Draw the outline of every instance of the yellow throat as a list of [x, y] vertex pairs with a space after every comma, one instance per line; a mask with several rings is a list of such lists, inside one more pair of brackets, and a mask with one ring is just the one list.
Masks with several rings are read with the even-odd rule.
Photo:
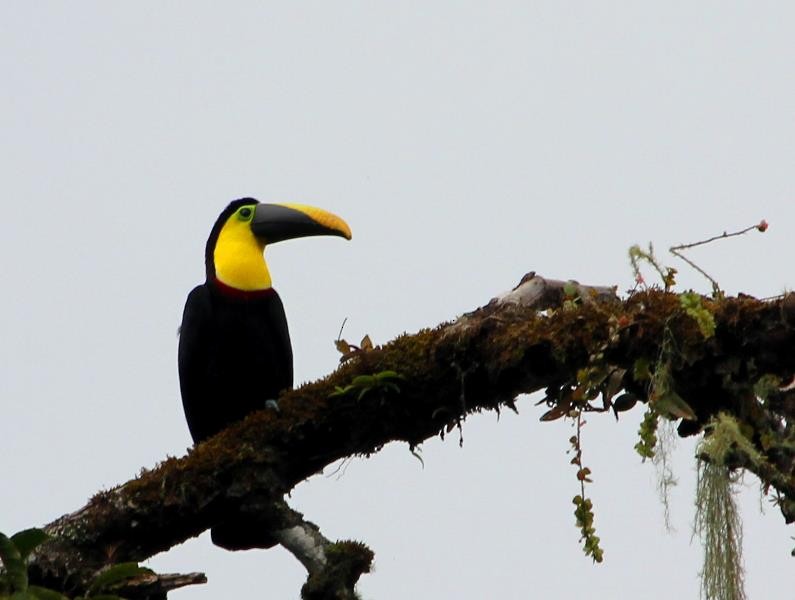
[[242, 291], [254, 291], [268, 289], [272, 284], [270, 274], [264, 256], [265, 245], [254, 236], [247, 221], [242, 221], [232, 214], [221, 229], [213, 251], [213, 257], [216, 276], [221, 282], [229, 286]]

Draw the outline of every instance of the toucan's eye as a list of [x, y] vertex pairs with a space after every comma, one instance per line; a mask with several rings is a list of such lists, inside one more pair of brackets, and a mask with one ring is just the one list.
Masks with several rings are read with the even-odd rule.
[[253, 209], [250, 207], [243, 207], [238, 211], [238, 215], [241, 220], [248, 220], [252, 217], [253, 213]]

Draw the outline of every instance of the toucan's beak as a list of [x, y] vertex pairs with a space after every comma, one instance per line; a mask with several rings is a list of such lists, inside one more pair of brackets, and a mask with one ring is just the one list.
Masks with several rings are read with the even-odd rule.
[[251, 223], [251, 229], [255, 236], [267, 244], [271, 244], [289, 239], [310, 236], [333, 235], [351, 239], [351, 230], [345, 221], [339, 217], [322, 209], [310, 206], [297, 204], [257, 204]]

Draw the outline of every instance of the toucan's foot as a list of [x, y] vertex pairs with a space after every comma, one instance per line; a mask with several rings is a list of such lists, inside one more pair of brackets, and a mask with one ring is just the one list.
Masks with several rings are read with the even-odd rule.
[[272, 399], [269, 399], [265, 401], [265, 408], [268, 409], [272, 410], [276, 412], [280, 412], [280, 408], [276, 400]]

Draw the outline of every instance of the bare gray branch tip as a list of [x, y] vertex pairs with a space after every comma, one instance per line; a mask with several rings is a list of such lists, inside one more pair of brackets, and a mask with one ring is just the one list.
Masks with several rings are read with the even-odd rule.
[[616, 291], [616, 286], [598, 286], [581, 284], [575, 280], [559, 280], [543, 278], [532, 271], [524, 276], [517, 286], [491, 300], [490, 304], [512, 304], [542, 310], [561, 306], [567, 297], [578, 297], [584, 302], [598, 300], [613, 300], [617, 298]]

